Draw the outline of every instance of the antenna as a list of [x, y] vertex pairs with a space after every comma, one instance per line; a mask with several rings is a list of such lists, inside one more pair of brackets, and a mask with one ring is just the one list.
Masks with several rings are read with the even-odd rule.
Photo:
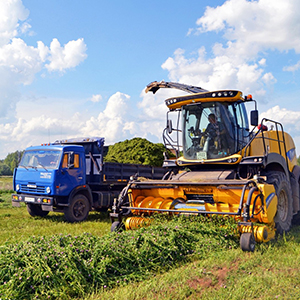
[[48, 133], [49, 145], [51, 142], [51, 138], [50, 140], [51, 135], [50, 134], [50, 128], [48, 128]]

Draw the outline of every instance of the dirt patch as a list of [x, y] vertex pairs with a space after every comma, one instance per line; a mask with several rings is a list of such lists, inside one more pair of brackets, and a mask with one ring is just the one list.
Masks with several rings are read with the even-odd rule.
[[191, 289], [195, 290], [196, 291], [198, 296], [201, 295], [202, 291], [209, 288], [214, 289], [226, 288], [226, 281], [229, 274], [233, 271], [237, 270], [238, 266], [238, 262], [234, 262], [229, 268], [227, 266], [221, 267], [216, 267], [209, 271], [205, 269], [203, 270], [201, 278], [200, 276], [194, 277], [187, 281], [187, 283]]

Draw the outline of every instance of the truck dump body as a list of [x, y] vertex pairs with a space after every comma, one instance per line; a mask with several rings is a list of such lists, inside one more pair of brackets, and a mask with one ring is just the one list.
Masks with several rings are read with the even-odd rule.
[[[173, 173], [166, 180], [150, 181], [131, 181], [126, 188], [120, 195], [118, 203], [112, 217], [120, 220], [124, 211], [130, 210], [130, 216], [126, 218], [125, 225], [127, 229], [132, 229], [148, 223], [147, 217], [155, 213], [213, 215], [227, 215], [235, 218], [241, 237], [241, 248], [246, 251], [253, 251], [255, 242], [266, 242], [275, 237], [275, 232], [282, 233], [290, 229], [293, 216], [299, 215], [299, 189], [300, 169], [296, 164], [296, 157], [295, 146], [291, 136], [284, 132], [281, 124], [273, 120], [263, 119], [258, 129], [258, 110], [251, 111], [251, 124], [254, 130], [250, 130], [245, 103], [253, 102], [252, 97], [242, 97], [242, 92], [231, 90], [208, 92], [196, 87], [189, 89], [184, 84], [180, 89], [190, 92], [191, 95], [170, 98], [165, 101], [169, 109], [168, 115], [176, 112], [181, 122], [177, 122], [177, 128], [173, 128], [171, 120], [167, 119], [167, 127], [164, 131], [164, 139], [166, 147], [176, 154], [176, 158], [167, 158], [165, 163], [173, 166]], [[178, 88], [179, 83], [155, 83], [149, 84], [146, 90], [155, 92], [162, 87], [173, 87]], [[174, 132], [180, 133], [181, 142], [169, 136]], [[267, 129], [266, 123], [272, 124], [271, 130]]]

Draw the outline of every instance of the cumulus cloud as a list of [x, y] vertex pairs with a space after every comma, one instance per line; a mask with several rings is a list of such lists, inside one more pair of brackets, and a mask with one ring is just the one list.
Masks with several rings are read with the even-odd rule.
[[[274, 120], [283, 124], [283, 125], [285, 132], [287, 132], [292, 136], [298, 150], [296, 155], [299, 155], [300, 137], [300, 111], [291, 110], [281, 107], [278, 105], [275, 106], [260, 114], [260, 119], [266, 118], [267, 119]], [[265, 123], [267, 124], [269, 128], [274, 124], [270, 122]]]
[[76, 67], [80, 63], [86, 58], [86, 46], [82, 38], [76, 40], [70, 41], [62, 47], [59, 42], [55, 37], [48, 48], [42, 41], [38, 41], [36, 46], [27, 45], [20, 36], [32, 28], [27, 21], [30, 12], [24, 7], [21, 0], [12, 0], [10, 1], [0, 0], [0, 74], [1, 78], [0, 87], [0, 120], [11, 120], [20, 97], [18, 90], [20, 85], [27, 85], [31, 84], [37, 74], [44, 68], [51, 72], [56, 71], [63, 72], [68, 69]]
[[12, 1], [1, 0], [0, 3], [0, 47], [9, 43], [12, 38], [16, 36], [21, 32], [24, 33], [30, 26], [25, 21], [29, 15], [29, 11], [24, 7], [21, 0], [10, 0]]
[[[182, 49], [177, 49], [172, 57], [170, 57], [162, 64], [162, 68], [168, 71], [171, 80], [203, 86], [208, 89], [238, 88], [246, 93], [250, 92], [263, 97], [276, 81], [275, 76], [267, 68], [267, 51], [277, 50], [282, 52], [290, 50], [300, 53], [300, 28], [299, 24], [300, 12], [300, 2], [296, 0], [279, 0], [275, 2], [271, 0], [250, 1], [246, 0], [228, 0], [222, 5], [215, 7], [207, 7], [203, 16], [196, 21], [197, 27], [193, 30], [189, 30], [188, 34], [196, 33], [200, 34], [210, 32], [215, 32], [222, 35], [223, 43], [215, 43], [209, 51], [202, 46], [195, 55], [187, 53]], [[294, 66], [283, 68], [287, 71], [293, 71], [299, 69], [299, 62]]]
[[260, 114], [260, 119], [265, 118], [278, 121], [286, 126], [291, 130], [294, 132], [300, 132], [300, 113], [299, 111], [289, 110], [285, 108], [282, 108], [278, 105], [275, 106]]
[[[131, 137], [136, 133], [137, 129], [136, 122], [129, 121], [127, 117], [130, 113], [130, 96], [117, 92], [108, 99], [105, 109], [99, 113], [97, 117], [92, 117], [76, 112], [70, 111], [63, 114], [59, 112], [60, 108], [52, 109], [47, 109], [47, 115], [40, 113], [40, 108], [44, 102], [49, 102], [47, 99], [35, 99], [35, 105], [31, 105], [31, 113], [27, 114], [21, 114], [17, 121], [5, 124], [0, 124], [0, 130], [1, 144], [11, 144], [18, 145], [18, 149], [23, 149], [31, 145], [37, 145], [46, 142], [53, 142], [54, 140], [80, 136], [104, 136], [107, 144]], [[17, 110], [22, 111], [25, 104], [18, 104]], [[59, 100], [50, 100], [54, 107]], [[0, 153], [5, 156], [4, 149], [0, 149]]]
[[[255, 63], [248, 64], [240, 59], [239, 64], [235, 58], [236, 57], [225, 55], [217, 55], [211, 58], [207, 57], [206, 53], [203, 47], [198, 50], [197, 55], [190, 58], [186, 57], [185, 53], [182, 49], [178, 49], [174, 52], [174, 56], [169, 58], [162, 64], [162, 68], [168, 71], [170, 80], [199, 86], [209, 90], [224, 89], [242, 89], [245, 93], [254, 92], [261, 94], [264, 89], [264, 81], [261, 80], [264, 75], [264, 71], [259, 64]], [[272, 77], [270, 73], [268, 77]]]
[[50, 46], [49, 59], [50, 63], [45, 65], [49, 72], [56, 71], [64, 71], [67, 69], [75, 67], [87, 58], [86, 52], [87, 48], [85, 44], [83, 39], [81, 38], [77, 40], [70, 41], [62, 47], [56, 38], [51, 42]]
[[300, 3], [296, 0], [260, 0], [256, 1], [240, 0], [228, 0], [222, 5], [215, 8], [208, 7], [202, 17], [197, 20], [198, 32], [220, 31], [224, 32], [224, 37], [229, 41], [234, 41], [236, 51], [240, 53], [244, 53], [249, 56], [254, 54], [264, 49], [276, 49], [283, 51], [293, 49], [300, 54], [300, 28], [299, 24], [300, 8]]

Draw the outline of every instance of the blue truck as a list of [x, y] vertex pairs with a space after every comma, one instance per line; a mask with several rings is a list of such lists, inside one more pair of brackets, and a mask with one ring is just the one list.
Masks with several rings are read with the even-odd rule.
[[104, 138], [80, 138], [57, 141], [53, 143], [39, 146], [30, 147], [26, 149], [18, 166], [14, 171], [13, 182], [14, 190], [17, 192], [12, 195], [12, 206], [20, 206], [20, 202], [25, 202], [30, 215], [44, 217], [51, 211], [59, 212], [63, 212], [68, 222], [77, 222], [84, 221], [91, 210], [104, 211], [111, 207], [121, 191], [125, 187], [132, 176], [146, 177], [152, 179], [161, 179], [166, 172], [166, 169], [162, 167], [155, 167], [144, 165], [104, 162], [103, 159], [108, 150], [108, 146], [104, 146]]

